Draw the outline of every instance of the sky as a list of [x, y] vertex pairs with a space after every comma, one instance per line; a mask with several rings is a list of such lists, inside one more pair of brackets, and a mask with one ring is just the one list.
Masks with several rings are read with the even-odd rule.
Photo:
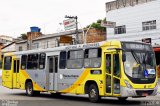
[[105, 9], [105, 3], [114, 0], [0, 0], [0, 35], [7, 35], [15, 38], [19, 36], [23, 33], [26, 33], [30, 31], [30, 27], [33, 26], [37, 26], [41, 28], [41, 32], [45, 34], [57, 33], [64, 29], [63, 25], [59, 24], [62, 23], [64, 19], [65, 21], [65, 15], [74, 16], [78, 16], [79, 29], [85, 27], [93, 22], [96, 22], [96, 20], [105, 18], [106, 14]]

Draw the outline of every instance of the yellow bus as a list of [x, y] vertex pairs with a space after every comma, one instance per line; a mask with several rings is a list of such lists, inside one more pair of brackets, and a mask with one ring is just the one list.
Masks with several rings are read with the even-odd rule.
[[66, 93], [75, 94], [88, 94], [90, 102], [97, 102], [103, 97], [116, 97], [120, 100], [125, 100], [129, 97], [140, 97], [153, 96], [157, 94], [158, 84], [155, 57], [152, 47], [148, 44], [135, 42], [129, 42], [123, 41], [114, 40], [110, 41], [105, 41], [97, 43], [83, 44], [74, 45], [43, 49], [35, 50], [31, 50], [4, 54], [3, 64], [2, 69], [2, 86], [12, 89], [19, 89], [26, 90], [26, 95], [31, 96], [41, 93], [39, 92], [49, 92], [52, 94], [62, 94]]

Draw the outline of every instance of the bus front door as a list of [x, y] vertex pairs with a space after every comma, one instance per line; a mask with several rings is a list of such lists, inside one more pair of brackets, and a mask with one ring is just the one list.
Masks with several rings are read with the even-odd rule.
[[120, 63], [119, 54], [109, 53], [110, 54], [106, 54], [106, 92], [108, 96], [119, 96], [120, 94]]
[[58, 64], [58, 56], [52, 56], [48, 57], [49, 62], [48, 60], [49, 64], [48, 62], [49, 67], [48, 65], [49, 72], [49, 74], [48, 78], [49, 76], [48, 90], [57, 90], [57, 78]]
[[20, 87], [19, 82], [19, 60], [17, 59], [13, 59], [13, 76], [12, 80], [14, 81], [12, 81], [13, 85], [12, 83], [13, 87], [14, 88], [19, 88]]

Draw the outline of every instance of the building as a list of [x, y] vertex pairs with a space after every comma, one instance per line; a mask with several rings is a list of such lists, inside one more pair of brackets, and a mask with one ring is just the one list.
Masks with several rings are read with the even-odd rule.
[[116, 23], [116, 27], [114, 28], [107, 28], [107, 39], [117, 39], [121, 40], [140, 41], [141, 43], [142, 39], [149, 38], [151, 38], [151, 41], [152, 45], [160, 45], [160, 4], [160, 0], [117, 0], [115, 1], [114, 1], [106, 3], [106, 17], [107, 21], [117, 22]]
[[13, 40], [13, 38], [9, 36], [4, 35], [0, 35], [0, 52], [2, 48], [6, 45], [10, 44]]
[[106, 32], [102, 30], [94, 29], [96, 28], [91, 28], [88, 32], [86, 36], [86, 42], [88, 43], [92, 43], [104, 41], [106, 40]]
[[[64, 45], [68, 45], [73, 44], [73, 42], [75, 33], [74, 29], [73, 31], [71, 30], [72, 31], [59, 32], [61, 33], [47, 34], [46, 35], [42, 34], [41, 36], [33, 37], [35, 38], [31, 37], [29, 37], [33, 39], [30, 39], [18, 41], [16, 43], [16, 51], [23, 51], [27, 50], [40, 49], [51, 48]], [[82, 30], [79, 30], [79, 36], [82, 36]], [[64, 38], [65, 35], [65, 40]], [[34, 35], [33, 33], [32, 35]]]
[[[31, 36], [29, 37], [33, 39], [31, 39], [24, 40], [18, 41], [16, 43], [16, 51], [22, 51], [36, 49], [40, 49], [51, 48], [59, 46], [71, 45], [74, 44], [75, 38], [75, 30], [69, 30], [71, 31], [67, 31], [58, 33], [48, 34], [44, 35], [43, 33], [42, 35], [35, 37], [31, 37]], [[86, 38], [87, 43], [91, 43], [98, 42], [106, 40], [106, 32], [103, 32], [103, 31], [92, 28], [88, 31]], [[84, 39], [83, 32], [84, 31], [80, 30], [79, 29], [78, 34], [79, 43], [84, 43]], [[85, 29], [84, 34], [86, 31]], [[32, 35], [34, 35], [33, 33]]]
[[4, 35], [0, 35], [0, 43], [4, 43], [2, 44], [6, 45], [10, 43], [13, 41], [13, 38], [9, 36]]
[[2, 59], [2, 54], [1, 49], [2, 51], [3, 47], [13, 42], [13, 38], [9, 36], [4, 35], [0, 35], [0, 62]]

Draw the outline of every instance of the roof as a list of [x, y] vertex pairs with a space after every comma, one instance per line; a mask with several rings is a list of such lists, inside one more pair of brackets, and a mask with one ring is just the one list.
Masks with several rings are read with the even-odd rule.
[[11, 43], [1, 48], [3, 49], [15, 43], [16, 42], [11, 42]]
[[26, 40], [19, 40], [21, 41], [17, 41], [16, 44], [22, 43], [26, 43], [28, 41]]
[[[71, 31], [67, 31], [58, 33], [48, 34], [44, 34], [41, 36], [32, 40], [33, 41], [44, 39], [55, 37], [58, 37], [66, 35], [70, 35], [75, 34], [75, 30], [69, 30]], [[28, 41], [26, 40], [19, 40], [21, 41], [17, 41], [16, 44], [25, 43]], [[80, 33], [82, 33], [82, 30], [80, 29], [77, 31]]]
[[[58, 37], [66, 35], [70, 35], [75, 34], [75, 30], [70, 30], [72, 31], [68, 31], [57, 33], [51, 34], [43, 35], [40, 37], [33, 39], [33, 41], [38, 40], [49, 38], [56, 37]], [[78, 32], [81, 33], [82, 33], [82, 30], [79, 29]]]

